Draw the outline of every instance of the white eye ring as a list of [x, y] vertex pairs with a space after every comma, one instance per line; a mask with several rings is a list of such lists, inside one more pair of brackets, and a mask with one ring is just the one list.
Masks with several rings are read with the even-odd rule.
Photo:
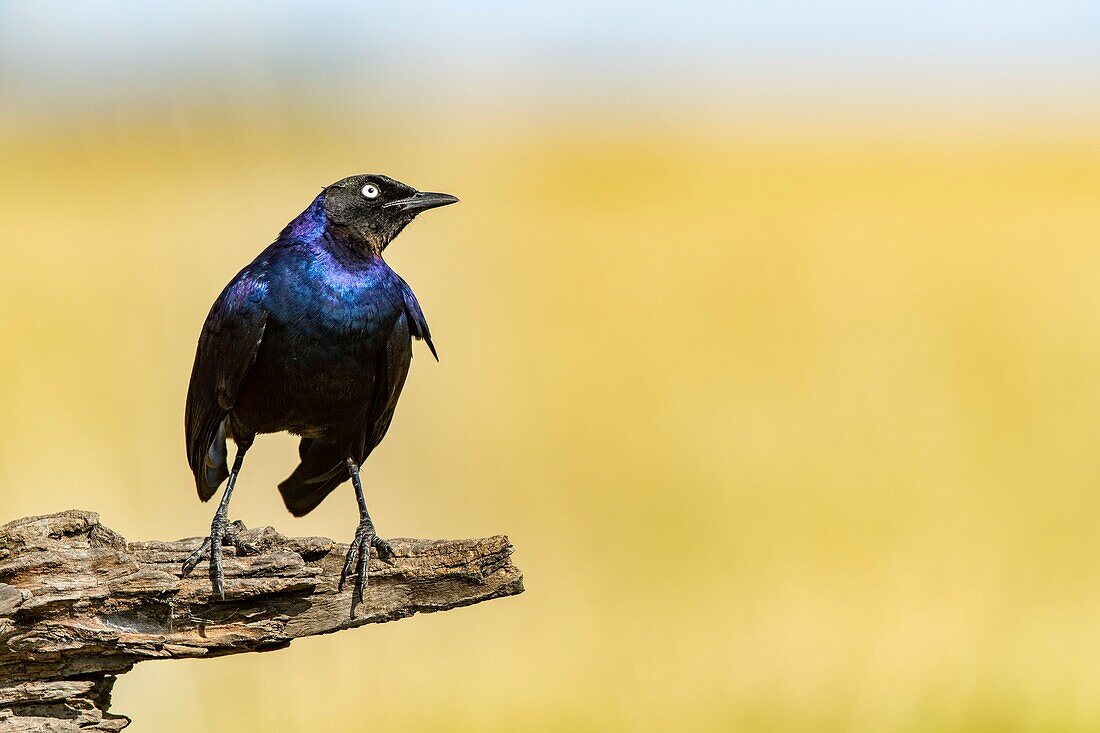
[[366, 183], [361, 190], [363, 196], [368, 199], [376, 199], [380, 194], [380, 190], [376, 184], [370, 183]]

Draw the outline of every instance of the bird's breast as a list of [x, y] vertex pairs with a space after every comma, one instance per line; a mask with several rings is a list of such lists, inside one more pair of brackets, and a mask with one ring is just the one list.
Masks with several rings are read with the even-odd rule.
[[288, 259], [269, 270], [270, 282], [264, 300], [268, 313], [265, 331], [247, 381], [234, 412], [237, 419], [257, 433], [288, 431], [311, 437], [331, 436], [360, 426], [374, 395], [376, 380], [384, 378], [394, 338], [410, 339], [408, 329], [395, 330], [403, 321], [404, 305], [400, 279], [380, 261], [354, 269], [334, 260], [330, 254], [322, 252]]
[[285, 323], [288, 328], [299, 328], [304, 332], [315, 333], [318, 337], [369, 336], [395, 318], [401, 300], [395, 279], [384, 263], [362, 267], [349, 268], [336, 261], [326, 253], [320, 253], [301, 265], [283, 273], [271, 304], [273, 317]]

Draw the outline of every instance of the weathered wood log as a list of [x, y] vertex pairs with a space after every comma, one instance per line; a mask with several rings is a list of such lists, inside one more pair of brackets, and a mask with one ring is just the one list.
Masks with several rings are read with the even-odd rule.
[[117, 676], [143, 660], [206, 657], [281, 649], [296, 638], [404, 618], [419, 612], [442, 611], [523, 592], [522, 574], [509, 560], [513, 549], [506, 536], [454, 541], [390, 539], [397, 557], [391, 566], [372, 558], [367, 595], [352, 613], [353, 582], [336, 589], [347, 546], [319, 537], [287, 538], [268, 527], [243, 531], [242, 537], [260, 550], [258, 555], [237, 557], [229, 547], [225, 553], [226, 600], [213, 597], [205, 562], [190, 576], [181, 577], [181, 563], [202, 538], [165, 542], [130, 542], [100, 523], [97, 513], [72, 510], [51, 515], [19, 519], [0, 528], [0, 731], [119, 731], [131, 722], [125, 716], [109, 714], [111, 688]]

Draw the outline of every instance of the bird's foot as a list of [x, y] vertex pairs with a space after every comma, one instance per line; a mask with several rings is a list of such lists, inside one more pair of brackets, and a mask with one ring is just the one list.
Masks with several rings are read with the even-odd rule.
[[214, 593], [224, 600], [224, 581], [221, 550], [223, 546], [231, 546], [235, 548], [238, 555], [247, 555], [258, 554], [258, 549], [240, 538], [237, 533], [245, 529], [244, 523], [239, 520], [229, 523], [225, 514], [217, 513], [211, 525], [211, 533], [202, 543], [183, 563], [183, 575], [189, 574], [199, 562], [208, 557], [210, 561], [210, 572]]
[[369, 518], [364, 518], [358, 526], [353, 540], [349, 547], [339, 581], [338, 589], [342, 590], [346, 579], [352, 574], [352, 565], [356, 564], [357, 586], [352, 602], [352, 612], [358, 602], [363, 600], [368, 581], [368, 567], [371, 547], [374, 547], [380, 560], [392, 564], [395, 554], [389, 543], [377, 535], [373, 524]]

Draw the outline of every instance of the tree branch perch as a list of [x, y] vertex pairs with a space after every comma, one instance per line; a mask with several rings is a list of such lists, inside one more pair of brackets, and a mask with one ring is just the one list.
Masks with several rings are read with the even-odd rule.
[[119, 731], [131, 721], [108, 712], [114, 679], [143, 660], [207, 657], [284, 648], [294, 639], [404, 618], [419, 612], [442, 611], [523, 592], [522, 574], [511, 562], [512, 546], [506, 536], [464, 540], [391, 539], [397, 557], [391, 567], [372, 558], [367, 595], [351, 616], [353, 582], [338, 591], [337, 584], [347, 546], [319, 537], [287, 538], [268, 527], [241, 532], [261, 554], [239, 558], [227, 547], [225, 555], [226, 600], [213, 597], [205, 562], [190, 576], [181, 577], [181, 563], [202, 538], [165, 542], [130, 542], [100, 523], [97, 513], [74, 510], [17, 520], [0, 528], [0, 731]]

